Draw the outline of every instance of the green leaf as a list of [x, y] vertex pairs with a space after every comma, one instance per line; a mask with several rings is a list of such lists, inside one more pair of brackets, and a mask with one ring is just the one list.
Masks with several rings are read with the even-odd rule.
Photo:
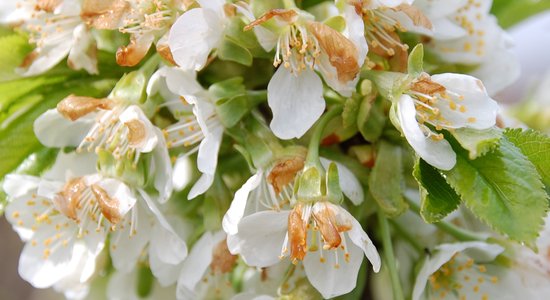
[[361, 102], [361, 98], [357, 97], [351, 97], [345, 100], [344, 109], [342, 115], [344, 128], [346, 128], [355, 125], [357, 122], [357, 116]]
[[246, 92], [245, 88], [243, 84], [243, 78], [239, 77], [235, 77], [228, 79], [214, 83], [208, 89], [209, 93], [216, 103], [220, 99], [224, 98], [226, 99], [245, 94]]
[[0, 81], [5, 81], [14, 79], [20, 77], [15, 73], [15, 69], [22, 64], [27, 54], [32, 51], [32, 47], [28, 43], [28, 39], [24, 36], [16, 34], [13, 34], [0, 37], [0, 45], [3, 45], [0, 48], [0, 66], [2, 66], [0, 69]]
[[502, 138], [499, 148], [475, 160], [469, 160], [467, 152], [455, 144], [454, 150], [457, 154], [457, 162], [453, 170], [442, 172], [447, 181], [461, 197], [463, 203], [479, 218], [500, 233], [508, 235], [511, 239], [521, 242], [534, 249], [537, 236], [543, 225], [548, 206], [547, 195], [543, 189], [543, 185], [532, 163], [522, 154], [520, 150], [505, 138]]
[[415, 46], [409, 55], [408, 60], [408, 73], [414, 77], [418, 77], [423, 71], [423, 44], [417, 44], [419, 45]]
[[526, 130], [518, 129], [507, 129], [504, 133], [508, 140], [521, 150], [523, 154], [527, 157], [536, 168], [543, 182], [548, 190], [550, 187], [550, 137], [540, 132], [530, 129]]
[[11, 115], [9, 122], [4, 121], [3, 125], [0, 129], [0, 168], [0, 179], [17, 168], [28, 156], [42, 149], [42, 146], [34, 135], [33, 128], [33, 124], [37, 117], [49, 108], [53, 108], [59, 101], [70, 94], [83, 94], [95, 97], [105, 96], [106, 91], [104, 86], [97, 87], [93, 84], [100, 81], [89, 79], [78, 79], [59, 84], [42, 86], [41, 90], [42, 94], [30, 94], [26, 97], [31, 97], [36, 104], [28, 107]]
[[502, 135], [502, 131], [499, 129], [495, 127], [483, 130], [478, 130], [467, 128], [461, 128], [451, 131], [451, 133], [454, 137], [464, 149], [468, 150], [469, 154], [469, 158], [472, 160], [484, 155], [491, 150], [495, 148], [498, 144]]
[[385, 126], [386, 118], [383, 107], [383, 103], [381, 99], [379, 99], [372, 103], [369, 98], [365, 98], [359, 107], [359, 111], [357, 117], [357, 126], [361, 134], [366, 141], [373, 142], [377, 141], [381, 135]]
[[379, 205], [383, 212], [390, 217], [394, 217], [398, 216], [406, 211], [408, 207], [402, 195], [404, 190], [402, 188], [404, 179], [403, 174], [402, 155], [400, 147], [386, 142], [381, 142], [377, 154], [377, 158], [373, 169], [369, 178], [369, 184], [370, 192]]
[[246, 66], [252, 66], [253, 57], [250, 51], [242, 46], [229, 39], [225, 38], [222, 43], [218, 49], [218, 57], [223, 60], [236, 62]]
[[526, 0], [520, 1], [498, 0], [494, 0], [492, 9], [492, 13], [495, 14], [501, 27], [508, 28], [533, 15], [535, 15], [544, 11], [550, 9], [550, 0]]
[[242, 118], [245, 115], [250, 111], [248, 103], [248, 97], [245, 95], [239, 95], [241, 96], [236, 96], [229, 99], [220, 99], [216, 107], [217, 114], [225, 128], [230, 128], [237, 124]]
[[446, 216], [457, 208], [460, 203], [460, 198], [456, 193], [436, 169], [420, 158], [416, 160], [413, 171], [413, 175], [419, 184], [421, 197], [420, 210], [421, 215], [426, 222], [433, 223], [440, 221]]

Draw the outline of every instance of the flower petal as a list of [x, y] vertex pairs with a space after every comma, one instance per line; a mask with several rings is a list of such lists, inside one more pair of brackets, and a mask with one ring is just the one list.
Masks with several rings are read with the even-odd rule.
[[262, 180], [263, 176], [263, 172], [258, 172], [248, 179], [244, 185], [235, 193], [233, 201], [231, 203], [230, 207], [226, 213], [223, 218], [222, 225], [225, 232], [230, 235], [238, 234], [238, 225], [242, 218], [244, 214], [248, 198], [251, 191], [257, 188], [260, 184]]
[[34, 131], [39, 141], [44, 145], [48, 147], [54, 147], [58, 148], [70, 146], [75, 147], [79, 145], [82, 141], [95, 122], [95, 114], [92, 113], [80, 118], [73, 122], [65, 118], [54, 109], [52, 109], [47, 111], [37, 118], [34, 123]]
[[178, 279], [177, 290], [178, 299], [184, 298], [186, 297], [181, 297], [188, 291], [194, 291], [196, 286], [201, 280], [208, 269], [212, 261], [212, 252], [215, 245], [212, 233], [210, 232], [205, 232], [192, 248], [187, 258], [183, 263], [180, 275]]
[[[121, 113], [119, 117], [120, 121], [124, 124], [129, 124], [136, 121], [141, 125], [139, 129], [144, 130], [140, 134], [139, 138], [142, 140], [138, 142], [139, 143], [134, 145], [130, 145], [130, 147], [134, 148], [138, 151], [144, 153], [150, 152], [154, 149], [158, 142], [158, 137], [154, 126], [139, 107], [135, 105], [131, 105]], [[130, 125], [128, 128], [132, 128]]]
[[456, 108], [453, 110], [450, 105], [444, 104], [442, 102], [438, 103], [437, 108], [439, 108], [442, 116], [445, 120], [450, 122], [452, 127], [458, 128], [461, 127], [467, 127], [475, 129], [484, 129], [489, 128], [495, 125], [499, 107], [495, 100], [490, 98], [482, 82], [478, 79], [469, 75], [459, 74], [445, 73], [431, 76], [433, 81], [442, 85], [447, 89], [464, 97], [463, 100], [458, 100], [455, 104], [464, 106], [466, 110], [463, 112]]
[[348, 260], [344, 255], [344, 251], [339, 250], [323, 251], [324, 262], [321, 262], [319, 252], [308, 252], [303, 262], [306, 274], [310, 282], [322, 295], [326, 299], [331, 298], [348, 293], [354, 289], [357, 283], [357, 278], [363, 257], [361, 249], [352, 244], [348, 240], [346, 244], [348, 245], [347, 249], [349, 256]]
[[180, 191], [186, 187], [190, 183], [192, 179], [192, 167], [190, 158], [186, 155], [181, 155], [183, 156], [178, 157], [174, 165], [172, 180], [174, 189]]
[[309, 69], [305, 69], [296, 75], [289, 72], [289, 70], [280, 66], [271, 79], [268, 85], [268, 103], [273, 113], [273, 117], [270, 126], [276, 136], [283, 139], [299, 138], [314, 124], [324, 111], [325, 107], [325, 102], [322, 94], [323, 90], [322, 82], [318, 75], [313, 71]]
[[244, 261], [250, 266], [265, 267], [273, 265], [280, 261], [279, 257], [287, 230], [287, 226], [289, 211], [283, 211], [279, 212], [271, 211], [262, 211], [243, 218], [239, 224], [238, 233], [231, 237], [231, 243], [228, 242], [229, 250], [234, 254], [240, 254]]
[[172, 26], [169, 37], [169, 45], [174, 59], [179, 66], [185, 70], [200, 70], [205, 66], [208, 56], [212, 49], [220, 42], [223, 35], [223, 23], [218, 14], [212, 10], [203, 8], [196, 8], [188, 11], [178, 18]]
[[420, 299], [430, 276], [438, 270], [446, 263], [457, 253], [469, 249], [474, 249], [485, 252], [488, 257], [493, 259], [505, 249], [500, 246], [495, 244], [490, 244], [483, 242], [463, 242], [465, 243], [443, 244], [437, 247], [438, 252], [428, 258], [424, 263], [417, 276], [413, 291], [412, 298], [414, 300]]
[[398, 105], [398, 116], [401, 127], [406, 138], [409, 143], [419, 156], [434, 167], [444, 170], [450, 170], [456, 163], [456, 155], [448, 142], [445, 140], [436, 141], [430, 138], [425, 136], [416, 119], [416, 111], [413, 100], [409, 95], [402, 95], [399, 100]]
[[351, 230], [347, 232], [347, 234], [353, 243], [357, 246], [363, 251], [365, 255], [372, 265], [374, 272], [379, 272], [381, 265], [381, 260], [377, 250], [375, 246], [366, 233], [363, 229], [361, 225], [348, 211], [342, 208], [338, 208], [338, 215], [345, 219], [347, 223], [351, 224]]
[[154, 185], [156, 189], [159, 193], [159, 202], [164, 203], [168, 200], [172, 192], [173, 188], [173, 181], [172, 177], [174, 173], [172, 169], [172, 164], [166, 143], [165, 139], [163, 137], [162, 133], [159, 128], [154, 128], [155, 135], [157, 136], [158, 144], [153, 151], [153, 157], [151, 169], [150, 173], [155, 174], [154, 178]]
[[74, 29], [73, 34], [72, 47], [68, 55], [68, 63], [71, 68], [75, 70], [83, 69], [92, 74], [98, 74], [97, 63], [97, 59], [95, 53], [95, 43], [91, 32], [87, 29], [85, 24], [80, 24]]

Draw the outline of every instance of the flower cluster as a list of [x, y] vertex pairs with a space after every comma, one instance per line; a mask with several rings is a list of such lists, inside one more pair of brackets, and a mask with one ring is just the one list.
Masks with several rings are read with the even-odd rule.
[[99, 290], [110, 299], [329, 299], [347, 294], [353, 300], [368, 295], [377, 299], [448, 299], [516, 297], [518, 281], [529, 290], [530, 299], [544, 299], [549, 282], [548, 230], [543, 228], [548, 205], [550, 138], [536, 131], [505, 128], [494, 95], [519, 77], [518, 65], [510, 50], [512, 43], [491, 12], [491, 1], [387, 0], [281, 1], [247, 0], [23, 0], [0, 4], [0, 41], [10, 52], [0, 50], [0, 60], [10, 66], [0, 76], [0, 151], [1, 209], [25, 245], [19, 260], [19, 275], [38, 289], [52, 287], [70, 299], [83, 299]]

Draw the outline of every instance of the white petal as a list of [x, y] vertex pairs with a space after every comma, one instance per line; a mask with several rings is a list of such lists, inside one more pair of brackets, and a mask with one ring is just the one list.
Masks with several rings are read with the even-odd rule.
[[468, 32], [453, 22], [446, 18], [440, 18], [433, 21], [434, 33], [434, 39], [446, 40], [447, 39], [456, 39], [465, 36]]
[[171, 285], [175, 283], [181, 271], [181, 265], [177, 265], [169, 264], [162, 262], [159, 256], [150, 254], [149, 255], [149, 266], [153, 275], [161, 286], [167, 286]]
[[409, 95], [402, 95], [399, 100], [398, 105], [398, 116], [401, 127], [406, 138], [409, 143], [419, 156], [434, 167], [444, 170], [450, 170], [456, 163], [456, 155], [450, 145], [446, 140], [435, 141], [429, 137], [425, 136], [416, 119], [416, 111], [413, 100]]
[[119, 118], [122, 123], [127, 123], [133, 121], [139, 121], [143, 126], [145, 130], [144, 135], [144, 139], [137, 145], [130, 146], [138, 151], [144, 153], [151, 152], [158, 143], [158, 137], [155, 128], [156, 128], [145, 115], [141, 109], [135, 105], [131, 105], [120, 114]]
[[65, 118], [58, 113], [56, 109], [52, 109], [47, 111], [37, 118], [34, 123], [34, 131], [39, 141], [44, 145], [50, 147], [63, 147], [70, 146], [77, 147], [82, 141], [95, 122], [95, 114], [93, 113], [87, 115], [73, 122]]
[[364, 200], [364, 194], [363, 187], [355, 176], [348, 168], [341, 164], [321, 157], [320, 159], [322, 164], [325, 169], [328, 169], [329, 163], [334, 162], [338, 169], [339, 180], [340, 186], [344, 195], [350, 199], [354, 205], [360, 205]]
[[[186, 290], [194, 291], [197, 285], [209, 268], [212, 261], [212, 255], [213, 247], [215, 246], [211, 232], [205, 232], [199, 240], [195, 244], [191, 250], [187, 259], [183, 263], [181, 272], [178, 281], [177, 294]], [[178, 299], [185, 298], [178, 295]]]
[[443, 244], [437, 247], [437, 252], [425, 261], [416, 278], [412, 298], [414, 300], [420, 299], [430, 276], [438, 270], [453, 257], [456, 253], [461, 252], [467, 249], [476, 249], [487, 253], [488, 258], [494, 258], [504, 250], [501, 246], [494, 244], [489, 244], [482, 242], [464, 242], [466, 243]]
[[93, 37], [84, 24], [80, 24], [74, 29], [73, 34], [72, 47], [69, 53], [68, 58], [68, 63], [70, 67], [76, 70], [85, 69], [88, 73], [93, 74], [98, 74], [97, 63], [97, 59], [94, 54], [90, 56], [90, 53], [94, 53], [95, 49], [95, 43]]
[[264, 267], [270, 266], [278, 263], [287, 229], [287, 225], [289, 212], [285, 211], [278, 212], [272, 211], [262, 211], [243, 218], [240, 222], [237, 235], [231, 237], [233, 240], [231, 245], [233, 249], [238, 249], [241, 256], [246, 263], [251, 266]]
[[[349, 259], [347, 262], [344, 256], [344, 251], [339, 250], [323, 251], [323, 256], [326, 262], [321, 262], [319, 252], [308, 252], [304, 259], [303, 263], [305, 268], [305, 272], [311, 284], [321, 293], [323, 297], [327, 299], [348, 293], [354, 289], [357, 283], [357, 278], [363, 257], [361, 250], [347, 240]], [[337, 262], [335, 254], [338, 258]]]
[[155, 225], [152, 234], [149, 253], [158, 257], [164, 263], [175, 265], [181, 262], [187, 255], [187, 244], [176, 234], [172, 228], [165, 228], [160, 223]]
[[329, 56], [325, 53], [322, 53], [318, 58], [317, 67], [327, 85], [344, 97], [350, 97], [355, 90], [357, 83], [359, 79], [359, 72], [354, 79], [344, 82], [340, 81], [338, 77], [338, 72], [336, 68], [331, 64]]
[[197, 181], [193, 186], [189, 192], [188, 197], [189, 200], [193, 199], [200, 195], [204, 193], [209, 189], [212, 184], [214, 180], [214, 176], [209, 174], [203, 174]]
[[38, 48], [34, 51], [38, 51], [38, 56], [31, 64], [28, 68], [17, 68], [16, 71], [19, 74], [23, 76], [32, 76], [40, 74], [52, 68], [65, 58], [69, 52], [71, 48], [71, 40], [70, 36], [61, 38], [61, 42], [54, 44], [48, 44], [41, 48]]
[[174, 189], [180, 191], [186, 187], [190, 183], [192, 179], [192, 166], [190, 158], [186, 155], [181, 155], [183, 156], [178, 157], [174, 165], [172, 180]]
[[217, 13], [220, 17], [225, 15], [224, 10], [224, 6], [226, 2], [225, 0], [197, 0], [201, 7], [202, 8], [208, 9], [213, 11]]
[[79, 177], [96, 173], [97, 155], [89, 152], [81, 153], [74, 152], [66, 153], [63, 151], [59, 151], [54, 164], [50, 169], [41, 176], [44, 179], [63, 181], [69, 178]]
[[358, 15], [353, 5], [345, 4], [344, 9], [344, 14], [346, 21], [346, 28], [344, 34], [356, 47], [358, 51], [357, 61], [359, 66], [362, 66], [368, 51], [368, 45], [365, 37], [364, 22], [361, 16]]
[[[151, 237], [151, 221], [150, 216], [147, 215], [144, 208], [138, 203], [134, 208], [120, 223], [125, 224], [123, 229], [118, 228], [111, 236], [110, 254], [112, 259], [113, 265], [117, 270], [124, 272], [128, 272], [134, 268], [143, 250]], [[137, 222], [134, 223], [134, 233], [129, 223], [128, 225], [132, 213], [137, 214]]]
[[[498, 111], [498, 104], [492, 99], [488, 95], [482, 82], [478, 79], [469, 75], [445, 73], [432, 76], [432, 80], [442, 85], [450, 91], [462, 95], [465, 99], [456, 101], [456, 105], [464, 105], [466, 109], [464, 113], [457, 109], [452, 110], [450, 106], [442, 102], [436, 104], [440, 110], [442, 117], [446, 120], [450, 122], [452, 127], [467, 127], [475, 129], [484, 129], [489, 128], [495, 125]], [[476, 121], [468, 121], [471, 118]]]
[[[502, 49], [494, 53], [473, 72], [470, 74], [481, 79], [486, 87], [489, 94], [494, 95], [513, 83], [519, 78], [521, 73], [519, 61], [515, 55], [510, 50]], [[497, 76], [494, 74], [500, 74]]]
[[173, 24], [170, 32], [169, 41], [170, 48], [174, 59], [181, 68], [187, 70], [199, 70], [203, 68], [212, 49], [220, 42], [223, 35], [223, 24], [218, 14], [210, 9], [196, 8], [186, 12]]
[[258, 172], [248, 179], [244, 185], [235, 193], [233, 201], [231, 203], [230, 207], [226, 213], [223, 218], [222, 225], [225, 232], [230, 235], [238, 234], [238, 225], [244, 214], [247, 202], [250, 192], [258, 187], [262, 180], [263, 174], [262, 172]]
[[191, 95], [195, 95], [205, 91], [204, 89], [196, 79], [196, 72], [182, 69], [177, 67], [166, 67], [162, 69], [161, 68], [163, 76], [165, 76], [167, 86], [172, 93], [182, 96]]
[[268, 103], [273, 113], [273, 117], [270, 126], [276, 136], [283, 139], [299, 138], [314, 124], [324, 111], [325, 107], [325, 102], [323, 96], [323, 87], [322, 82], [318, 75], [313, 71], [308, 69], [302, 71], [297, 75], [291, 74], [289, 70], [280, 66], [271, 79], [268, 85]]
[[37, 189], [38, 185], [40, 181], [40, 178], [28, 175], [9, 174], [5, 176], [2, 188], [6, 192], [9, 197], [13, 198], [17, 198], [29, 194], [33, 190]]
[[224, 129], [222, 126], [216, 126], [214, 127], [209, 127], [207, 133], [205, 137], [201, 142], [198, 152], [197, 161], [197, 167], [201, 172], [206, 174], [213, 175], [216, 169], [218, 157], [218, 153], [221, 145]]
[[158, 143], [153, 152], [153, 158], [152, 162], [151, 171], [155, 175], [154, 184], [156, 189], [159, 193], [159, 202], [164, 203], [168, 200], [172, 192], [173, 188], [173, 182], [172, 175], [175, 174], [172, 169], [172, 165], [170, 157], [166, 143], [161, 131], [157, 128], [154, 128], [155, 135], [157, 136]]
[[377, 250], [375, 246], [366, 233], [363, 229], [360, 223], [346, 210], [339, 207], [338, 214], [344, 217], [351, 225], [351, 230], [347, 232], [347, 234], [353, 243], [363, 251], [365, 255], [372, 265], [374, 272], [379, 272], [381, 265], [381, 260]]

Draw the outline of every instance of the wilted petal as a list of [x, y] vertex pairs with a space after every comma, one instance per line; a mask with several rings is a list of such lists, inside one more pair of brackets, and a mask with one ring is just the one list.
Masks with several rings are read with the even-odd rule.
[[307, 69], [298, 74], [293, 74], [287, 69], [280, 66], [271, 79], [268, 86], [268, 103], [273, 113], [273, 117], [270, 126], [276, 136], [282, 139], [286, 139], [299, 138], [314, 124], [324, 111], [325, 107], [325, 102], [323, 96], [323, 87], [321, 79], [314, 71]]

